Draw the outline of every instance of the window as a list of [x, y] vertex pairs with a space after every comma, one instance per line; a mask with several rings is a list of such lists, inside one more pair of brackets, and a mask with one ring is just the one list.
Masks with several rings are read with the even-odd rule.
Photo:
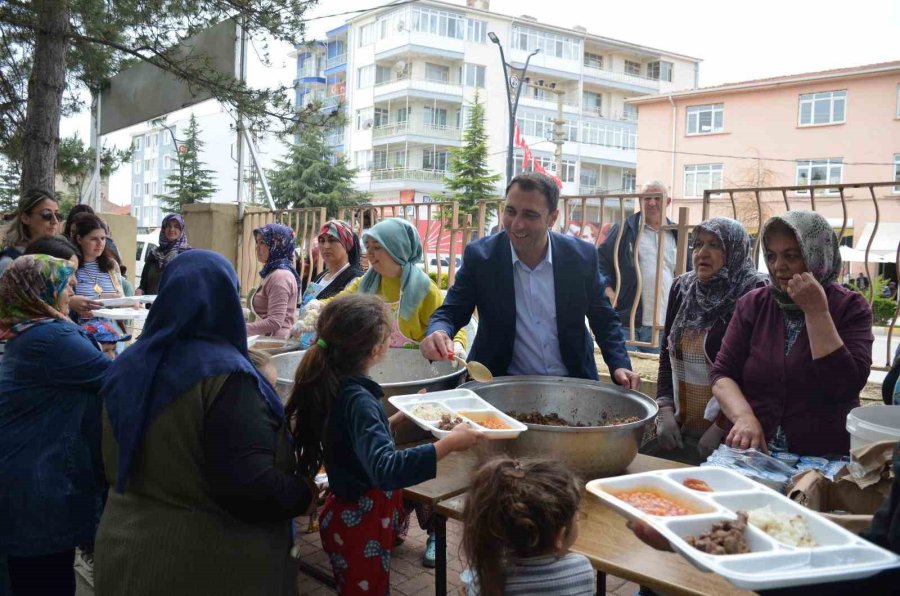
[[375, 70], [375, 85], [379, 85], [387, 83], [391, 81], [392, 75], [391, 68], [379, 65], [376, 65]]
[[529, 51], [540, 48], [541, 54], [571, 60], [582, 60], [581, 43], [579, 39], [567, 37], [562, 35], [519, 25], [513, 25], [512, 48]]
[[629, 126], [609, 124], [593, 121], [583, 121], [581, 129], [581, 143], [610, 147], [628, 150], [635, 150], [637, 133], [633, 126]]
[[654, 62], [648, 63], [647, 68], [647, 74], [648, 78], [664, 81], [672, 82], [673, 78], [673, 70], [674, 66], [673, 63], [662, 61], [658, 61]]
[[624, 65], [624, 73], [636, 76], [641, 76], [641, 64], [635, 61], [625, 60]]
[[398, 150], [391, 152], [390, 158], [391, 157], [390, 163], [392, 168], [405, 168], [407, 161], [407, 154], [406, 150]]
[[359, 30], [359, 47], [371, 44], [375, 42], [376, 34], [376, 27], [377, 23], [371, 23], [362, 26]]
[[405, 123], [407, 122], [412, 111], [411, 107], [399, 108], [395, 113], [395, 123]]
[[466, 23], [464, 16], [454, 13], [423, 7], [415, 7], [410, 11], [412, 22], [411, 30], [456, 39], [463, 39], [465, 33]]
[[157, 194], [157, 181], [156, 183], [155, 181], [150, 183], [150, 192], [153, 196]]
[[357, 69], [357, 83], [356, 88], [360, 89], [372, 87], [374, 83], [375, 71], [375, 65], [368, 65]]
[[638, 108], [636, 105], [624, 104], [623, 109], [623, 119], [630, 121], [638, 121]]
[[464, 85], [470, 87], [485, 88], [485, 65], [465, 64], [464, 69], [465, 68]]
[[[562, 182], [574, 182], [575, 166], [575, 162], [570, 160], [562, 160], [562, 174], [558, 176]], [[555, 158], [550, 156], [544, 157], [535, 155], [533, 159], [541, 165], [548, 173], [556, 175], [556, 165]], [[516, 173], [522, 173], [523, 169], [523, 158], [520, 151], [515, 157], [514, 168]]]
[[135, 151], [140, 151], [142, 148], [142, 137], [138, 136], [133, 138], [133, 147]]
[[372, 120], [373, 116], [373, 108], [366, 108], [362, 109], [356, 110], [356, 130], [363, 130], [367, 121]]
[[900, 193], [900, 153], [894, 153], [894, 182], [898, 183], [894, 187], [894, 193]]
[[423, 169], [443, 172], [447, 170], [447, 161], [448, 155], [447, 151], [433, 150], [425, 150], [423, 153]]
[[424, 123], [426, 126], [437, 127], [447, 127], [447, 110], [444, 108], [433, 108], [429, 106], [425, 106], [424, 111]]
[[133, 186], [133, 197], [137, 198], [141, 196], [141, 184], [136, 182]]
[[688, 165], [684, 166], [684, 197], [701, 197], [706, 190], [722, 188], [722, 180], [723, 164], [700, 164], [698, 165]]
[[799, 99], [799, 125], [804, 126], [841, 123], [845, 122], [845, 113], [847, 94], [846, 90], [804, 94], [800, 94]]
[[[800, 186], [830, 184], [840, 184], [842, 179], [842, 158], [834, 158], [832, 159], [810, 160], [799, 160], [796, 165], [797, 173], [797, 178], [796, 185]], [[839, 192], [835, 189], [825, 190], [825, 194], [836, 194]], [[798, 194], [807, 194], [807, 191], [798, 191]]]
[[599, 184], [599, 170], [582, 167], [580, 173], [580, 185], [584, 187], [598, 188]]
[[388, 125], [390, 121], [390, 115], [388, 109], [384, 108], [374, 108], [374, 124], [375, 128]]
[[584, 66], [591, 68], [603, 69], [603, 59], [602, 55], [591, 53], [586, 52], [584, 56]]
[[479, 43], [486, 43], [486, 28], [487, 24], [485, 21], [473, 19], [467, 19], [467, 37], [468, 41]]
[[448, 83], [450, 79], [449, 74], [450, 74], [450, 70], [449, 66], [430, 63], [426, 63], [426, 69], [425, 80], [435, 82]]
[[632, 193], [635, 192], [636, 180], [636, 174], [634, 170], [624, 170], [622, 173], [621, 190]]
[[133, 163], [133, 173], [137, 175], [141, 174], [142, 173], [142, 169], [143, 161], [139, 159]]
[[602, 95], [598, 93], [584, 91], [583, 94], [583, 107], [584, 111], [589, 112], [598, 116], [602, 116]]
[[374, 169], [387, 169], [387, 150], [375, 150], [373, 154], [373, 165]]
[[150, 183], [148, 182], [146, 183], [144, 183], [144, 196], [149, 196], [150, 194]]
[[157, 147], [158, 143], [158, 137], [159, 137], [158, 133], [154, 132], [151, 136], [150, 147], [153, 148]]
[[714, 104], [695, 106], [689, 106], [687, 109], [687, 135], [709, 134], [723, 131], [724, 109], [724, 104]]
[[168, 155], [164, 155], [163, 160], [163, 169], [168, 170], [172, 168], [172, 160], [170, 156]]
[[373, 165], [372, 162], [372, 150], [364, 150], [362, 151], [356, 151], [354, 161], [356, 169], [363, 171], [367, 171], [371, 169]]

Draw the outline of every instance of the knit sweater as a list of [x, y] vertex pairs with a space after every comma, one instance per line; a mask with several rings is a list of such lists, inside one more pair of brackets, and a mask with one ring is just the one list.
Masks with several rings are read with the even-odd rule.
[[298, 289], [296, 279], [291, 271], [281, 269], [277, 269], [268, 274], [253, 297], [252, 302], [253, 311], [257, 314], [257, 320], [247, 325], [247, 335], [261, 335], [279, 338], [287, 338], [296, 319], [296, 307], [298, 300]]

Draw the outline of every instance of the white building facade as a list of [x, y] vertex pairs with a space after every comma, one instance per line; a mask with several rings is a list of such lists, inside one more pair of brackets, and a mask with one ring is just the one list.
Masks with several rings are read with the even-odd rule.
[[[555, 169], [553, 131], [558, 96], [537, 87], [537, 80], [562, 92], [565, 127], [561, 177], [563, 195], [590, 194], [634, 189], [637, 157], [637, 111], [624, 102], [629, 98], [697, 87], [699, 60], [635, 44], [594, 35], [583, 29], [566, 29], [540, 24], [530, 17], [512, 17], [489, 12], [487, 2], [469, 1], [468, 7], [428, 0], [369, 12], [328, 33], [322, 48], [325, 60], [298, 62], [298, 82], [314, 73], [324, 82], [317, 91], [327, 108], [342, 104], [348, 116], [346, 128], [331, 135], [333, 149], [346, 155], [358, 172], [357, 187], [372, 194], [374, 203], [439, 201], [449, 161], [449, 149], [459, 145], [475, 93], [485, 106], [491, 170], [504, 175], [496, 190], [501, 195], [505, 180], [509, 127], [506, 86], [498, 48], [487, 35], [493, 32], [503, 46], [507, 64], [522, 69], [531, 50], [541, 49], [531, 60], [517, 110], [517, 121], [533, 154], [549, 172]], [[521, 172], [521, 150], [517, 150], [513, 174]], [[321, 73], [308, 72], [312, 63], [326, 66]]]

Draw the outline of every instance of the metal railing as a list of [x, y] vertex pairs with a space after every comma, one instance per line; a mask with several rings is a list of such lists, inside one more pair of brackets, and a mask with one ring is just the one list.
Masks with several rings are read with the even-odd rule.
[[584, 71], [586, 75], [606, 79], [612, 81], [631, 84], [658, 90], [659, 88], [659, 80], [639, 75], [632, 74], [588, 66], [585, 66]]
[[459, 140], [462, 132], [460, 128], [456, 127], [411, 121], [406, 121], [380, 125], [373, 129], [373, 138], [375, 139], [393, 136], [401, 134], [413, 134], [444, 139], [455, 140]]
[[[703, 197], [703, 220], [709, 219], [711, 206], [724, 206], [725, 214], [743, 222], [748, 229], [755, 225], [758, 231], [768, 217], [767, 213], [776, 205], [779, 212], [795, 209], [807, 209], [818, 212], [826, 201], [830, 204], [839, 199], [842, 217], [840, 231], [837, 235], [839, 246], [847, 234], [849, 217], [848, 210], [848, 191], [856, 189], [865, 191], [867, 196], [861, 199], [853, 197], [854, 201], [870, 201], [874, 211], [873, 229], [864, 250], [864, 268], [869, 284], [867, 295], [868, 301], [873, 305], [878, 297], [874, 295], [874, 284], [871, 265], [875, 263], [871, 252], [881, 221], [881, 211], [878, 200], [896, 200], [890, 194], [896, 182], [874, 182], [789, 186], [728, 188], [705, 190]], [[881, 365], [873, 364], [872, 368], [878, 370], [888, 370], [893, 362], [892, 338], [894, 326], [900, 313], [900, 303], [898, 303], [888, 327], [885, 364]], [[761, 235], [756, 232], [753, 247], [754, 262], [758, 262], [760, 249]], [[896, 263], [900, 263], [900, 239], [894, 257]], [[877, 189], [885, 189], [888, 196], [878, 197]]]
[[326, 68], [331, 68], [343, 64], [347, 63], [347, 52], [339, 55], [328, 58], [326, 62]]
[[323, 97], [325, 98], [322, 101], [322, 108], [329, 108], [336, 107], [345, 101], [345, 95], [331, 95]]
[[440, 170], [418, 169], [406, 168], [372, 169], [372, 181], [402, 180], [421, 181], [430, 182], [443, 182], [447, 176], [448, 172]]
[[374, 85], [375, 96], [382, 95], [396, 91], [408, 90], [412, 90], [462, 96], [463, 92], [463, 87], [461, 84], [448, 81], [420, 78], [403, 77], [390, 79], [386, 81], [379, 82]]

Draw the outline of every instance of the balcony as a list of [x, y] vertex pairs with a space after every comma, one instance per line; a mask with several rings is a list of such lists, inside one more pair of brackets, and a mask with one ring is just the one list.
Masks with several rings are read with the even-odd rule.
[[373, 129], [373, 139], [378, 139], [402, 135], [414, 135], [445, 140], [459, 141], [461, 136], [461, 129], [456, 127], [447, 126], [418, 122], [407, 121], [381, 125]]
[[326, 62], [326, 69], [330, 69], [343, 64], [346, 64], [347, 60], [347, 52], [333, 57], [328, 58]]
[[331, 147], [335, 147], [343, 145], [344, 141], [344, 132], [342, 132], [325, 136], [324, 141], [327, 146]]
[[376, 84], [374, 88], [374, 95], [376, 99], [391, 99], [395, 97], [403, 97], [409, 95], [413, 95], [437, 99], [448, 99], [452, 101], [461, 101], [463, 96], [463, 86], [457, 83], [416, 78], [404, 78], [402, 79], [393, 79]]
[[[523, 94], [519, 101], [519, 106], [527, 106], [556, 111], [558, 107], [557, 100], [555, 96], [541, 99], [527, 96]], [[573, 112], [577, 111], [580, 102], [574, 98], [563, 97], [563, 111]]]
[[322, 101], [322, 109], [334, 108], [343, 103], [347, 98], [343, 95], [332, 95], [324, 97]]
[[413, 169], [401, 168], [391, 168], [389, 169], [381, 169], [371, 170], [372, 181], [417, 181], [442, 183], [447, 175], [447, 172], [438, 170]]
[[659, 81], [638, 75], [629, 74], [622, 72], [617, 72], [604, 69], [585, 66], [584, 71], [585, 77], [602, 80], [603, 84], [610, 84], [615, 87], [628, 90], [654, 94], [659, 92]]

